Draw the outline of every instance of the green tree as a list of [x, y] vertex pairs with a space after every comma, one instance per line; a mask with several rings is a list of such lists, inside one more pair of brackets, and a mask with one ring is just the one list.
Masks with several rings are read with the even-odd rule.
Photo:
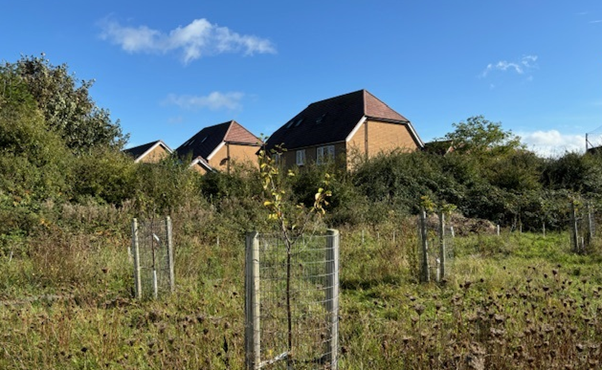
[[69, 180], [72, 184], [73, 192], [72, 196], [75, 200], [82, 201], [87, 201], [92, 199], [100, 203], [116, 204], [118, 205], [129, 199], [133, 198], [135, 193], [136, 175], [136, 164], [125, 153], [109, 148], [93, 148], [91, 152], [77, 157], [74, 161], [73, 166], [73, 177]]
[[70, 153], [66, 150], [63, 142], [59, 135], [47, 129], [42, 114], [37, 108], [34, 100], [27, 90], [26, 86], [13, 74], [0, 72], [0, 85], [4, 87], [0, 95], [0, 175], [0, 189], [20, 198], [27, 197], [41, 200], [54, 197], [66, 190], [65, 174], [68, 173], [68, 165]]
[[43, 201], [62, 199], [70, 187], [64, 177], [69, 173], [69, 163], [71, 154], [66, 148], [60, 136], [47, 128], [44, 119], [27, 87], [13, 71], [0, 70], [0, 234], [27, 233], [38, 223], [37, 211]]
[[602, 191], [602, 155], [598, 154], [567, 152], [562, 156], [556, 159], [551, 159], [547, 162], [542, 175], [542, 181], [545, 186], [557, 190], [564, 189], [579, 193], [590, 194], [600, 194]]
[[459, 123], [453, 123], [454, 131], [445, 135], [445, 140], [452, 140], [455, 152], [462, 153], [470, 152], [475, 154], [486, 153], [498, 154], [498, 153], [520, 148], [521, 146], [520, 137], [516, 136], [509, 130], [502, 130], [501, 123], [491, 122], [481, 115], [471, 117], [466, 120]]
[[46, 121], [47, 127], [56, 132], [63, 138], [67, 146], [75, 153], [89, 152], [95, 146], [108, 146], [121, 148], [127, 140], [127, 135], [123, 135], [118, 121], [112, 121], [108, 110], [99, 108], [89, 95], [89, 89], [93, 86], [93, 81], [80, 80], [68, 72], [68, 66], [64, 64], [56, 66], [51, 64], [42, 53], [41, 57], [25, 56], [15, 63], [6, 63], [0, 67], [0, 73], [13, 76], [11, 83], [16, 83], [14, 76], [18, 77], [19, 83], [24, 83], [27, 90], [33, 98]]

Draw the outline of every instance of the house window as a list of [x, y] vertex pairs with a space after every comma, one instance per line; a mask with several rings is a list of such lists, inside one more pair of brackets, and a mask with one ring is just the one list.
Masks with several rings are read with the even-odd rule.
[[302, 166], [305, 165], [306, 159], [306, 154], [305, 149], [301, 149], [303, 150], [297, 150], [296, 153], [296, 163], [298, 166]]
[[279, 165], [281, 164], [281, 154], [279, 153], [273, 153], [272, 156], [271, 155], [274, 164]]
[[326, 163], [330, 161], [333, 161], [335, 157], [335, 150], [334, 145], [330, 145], [326, 146], [318, 147], [317, 150], [316, 162], [317, 164], [321, 164]]

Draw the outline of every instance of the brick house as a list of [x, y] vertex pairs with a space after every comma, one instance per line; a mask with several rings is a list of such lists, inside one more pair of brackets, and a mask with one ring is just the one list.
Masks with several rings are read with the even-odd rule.
[[152, 142], [141, 145], [123, 150], [123, 152], [133, 157], [136, 163], [156, 163], [170, 155], [173, 151], [161, 140], [156, 141]]
[[400, 149], [411, 151], [424, 148], [424, 144], [416, 132], [410, 121], [392, 109], [365, 89], [313, 103], [291, 119], [270, 136], [266, 143], [266, 149], [270, 150], [280, 144], [287, 150], [278, 156], [285, 167], [301, 166], [313, 162], [319, 164], [329, 161], [336, 160], [341, 166], [352, 167], [354, 157], [366, 158]]
[[181, 158], [191, 159], [190, 167], [204, 174], [209, 171], [217, 170], [229, 172], [232, 163], [250, 162], [257, 166], [257, 160], [256, 153], [260, 147], [260, 139], [255, 136], [234, 120], [204, 128], [176, 149], [177, 155]]

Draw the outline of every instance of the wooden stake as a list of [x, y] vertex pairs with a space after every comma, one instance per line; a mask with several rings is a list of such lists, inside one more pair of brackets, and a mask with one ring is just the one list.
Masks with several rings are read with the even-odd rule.
[[439, 212], [439, 249], [440, 273], [439, 280], [445, 278], [446, 273], [445, 270], [446, 256], [445, 233], [445, 216], [443, 212]]
[[167, 237], [167, 257], [168, 261], [169, 277], [170, 291], [173, 293], [175, 290], [175, 280], [174, 255], [172, 235], [172, 224], [171, 219], [168, 215], [165, 220], [165, 224]]
[[575, 253], [578, 253], [580, 248], [579, 247], [578, 224], [577, 223], [576, 209], [574, 201], [572, 201], [571, 203], [571, 207], [572, 239]]
[[259, 247], [258, 232], [249, 232], [246, 236], [246, 276], [245, 280], [246, 296], [245, 302], [246, 320], [245, 335], [246, 357], [247, 369], [259, 370], [261, 366], [261, 345], [260, 341], [261, 337], [260, 328], [260, 304]]
[[338, 364], [338, 322], [339, 300], [339, 231], [330, 228], [327, 232], [326, 265], [326, 299], [325, 303], [328, 314], [328, 324], [330, 337], [330, 341], [327, 343], [328, 347], [326, 351], [327, 360], [330, 365], [329, 369], [337, 370]]
[[140, 269], [140, 255], [139, 250], [138, 231], [138, 227], [137, 220], [135, 217], [132, 222], [132, 249], [134, 261], [134, 272], [135, 294], [135, 298], [140, 299], [142, 296], [142, 289]]
[[427, 238], [426, 217], [426, 212], [423, 208], [420, 213], [420, 230], [422, 253], [422, 267], [421, 280], [424, 282], [430, 282], [430, 275], [428, 257], [428, 242]]

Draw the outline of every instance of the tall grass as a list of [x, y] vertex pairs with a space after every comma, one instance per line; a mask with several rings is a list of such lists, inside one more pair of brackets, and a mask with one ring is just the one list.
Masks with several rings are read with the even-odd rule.
[[[133, 280], [127, 249], [130, 244], [129, 225], [133, 212], [126, 206], [119, 209], [107, 206], [48, 206], [46, 221], [34, 235], [14, 240], [24, 253], [0, 257], [0, 339], [0, 369], [244, 369], [244, 229], [255, 222], [251, 216], [230, 227], [216, 208], [206, 204], [192, 204], [172, 212], [176, 253], [176, 293], [153, 301], [137, 301], [132, 298]], [[414, 220], [391, 219], [384, 224], [341, 228], [341, 369], [583, 369], [600, 367], [602, 335], [600, 318], [602, 285], [600, 254], [572, 255], [567, 236], [561, 233], [544, 236], [530, 234], [476, 235], [454, 239], [455, 255], [448, 279], [442, 284], [418, 284], [414, 269], [417, 240]], [[235, 218], [234, 208], [222, 207], [220, 211], [231, 212], [227, 222]], [[51, 207], [67, 207], [58, 212]]]

